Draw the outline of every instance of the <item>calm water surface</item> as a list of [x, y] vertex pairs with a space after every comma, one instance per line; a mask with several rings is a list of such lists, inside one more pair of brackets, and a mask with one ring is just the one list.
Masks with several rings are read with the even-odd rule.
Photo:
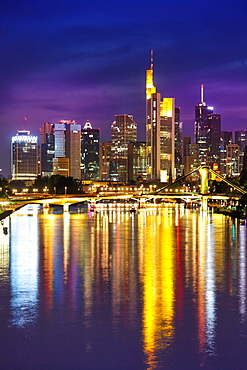
[[[4, 221], [0, 228], [0, 369], [200, 369], [247, 369], [246, 281], [247, 275], [246, 244], [247, 226], [224, 216], [193, 210], [186, 210], [178, 206], [143, 210], [134, 214], [119, 209], [89, 213], [83, 209], [81, 213], [65, 214], [44, 213], [36, 206], [23, 208]], [[9, 233], [5, 235], [2, 229], [7, 226]]]

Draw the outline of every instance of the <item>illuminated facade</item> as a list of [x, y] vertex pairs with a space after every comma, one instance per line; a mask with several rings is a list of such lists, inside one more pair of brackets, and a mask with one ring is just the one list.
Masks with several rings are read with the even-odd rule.
[[106, 142], [101, 142], [100, 145], [100, 180], [103, 181], [109, 180], [110, 176], [110, 169], [111, 155], [112, 155], [111, 151], [111, 147], [112, 145], [110, 141]]
[[226, 174], [227, 172], [226, 166], [227, 156], [227, 145], [231, 144], [233, 143], [232, 132], [230, 131], [223, 131], [221, 132], [220, 145], [220, 170], [221, 174]]
[[69, 158], [69, 170], [70, 168], [69, 175], [72, 177], [76, 179], [81, 179], [81, 125], [79, 124], [75, 121], [61, 121], [66, 124], [66, 158]]
[[69, 158], [69, 176], [77, 179], [81, 179], [81, 125], [76, 122], [77, 121], [71, 120], [62, 120], [54, 124], [55, 144], [55, 158]]
[[40, 144], [41, 166], [41, 175], [44, 176], [51, 176], [53, 171], [53, 160], [55, 156], [55, 142], [54, 125], [50, 123], [46, 122], [47, 123], [44, 123], [40, 129]]
[[204, 100], [204, 85], [201, 85], [201, 101], [195, 108], [195, 141], [199, 147], [199, 160], [200, 164], [204, 164], [208, 165], [212, 167], [216, 163], [220, 166], [220, 145], [221, 123], [221, 116], [213, 113], [213, 107], [209, 107]]
[[137, 125], [134, 121], [131, 115], [124, 114], [122, 115], [115, 115], [115, 120], [111, 126], [111, 144], [112, 142], [111, 153], [112, 153], [110, 165], [110, 178], [114, 180], [121, 181], [125, 182], [128, 181], [128, 144], [131, 142], [136, 142], [137, 138]]
[[100, 129], [93, 129], [89, 121], [87, 121], [84, 126], [82, 130], [82, 140], [81, 144], [82, 158], [82, 179], [89, 179], [94, 180], [99, 179], [99, 139]]
[[247, 145], [247, 130], [243, 130], [239, 131], [235, 131], [235, 144], [238, 144], [240, 152], [239, 152], [240, 170], [244, 169], [243, 168], [243, 164], [244, 158], [245, 148]]
[[226, 148], [226, 175], [229, 176], [238, 176], [240, 173], [240, 157], [239, 159], [240, 148], [238, 144], [228, 144]]
[[147, 175], [146, 171], [147, 165], [146, 144], [146, 142], [133, 142], [128, 144], [128, 181], [138, 181], [138, 179], [146, 179]]
[[183, 174], [184, 167], [183, 164], [183, 124], [180, 120], [180, 108], [175, 108], [175, 144], [174, 142], [175, 148], [175, 177], [184, 175]]
[[12, 137], [11, 148], [11, 171], [13, 180], [31, 180], [31, 181], [35, 180], [38, 174], [38, 159], [39, 161], [38, 152], [38, 140], [37, 136], [30, 135], [30, 131], [22, 130], [24, 131], [17, 131], [16, 135]]
[[69, 164], [70, 164], [69, 158], [63, 158], [59, 157], [61, 158], [54, 158], [53, 161], [53, 175], [68, 176], [69, 176], [70, 172]]
[[147, 154], [147, 172], [148, 178], [155, 179], [160, 179], [161, 171], [164, 174], [167, 179], [171, 170], [172, 177], [175, 177], [175, 99], [166, 97], [162, 99], [160, 93], [157, 93], [153, 81], [153, 54], [151, 51], [151, 62], [150, 69], [146, 71], [146, 132]]

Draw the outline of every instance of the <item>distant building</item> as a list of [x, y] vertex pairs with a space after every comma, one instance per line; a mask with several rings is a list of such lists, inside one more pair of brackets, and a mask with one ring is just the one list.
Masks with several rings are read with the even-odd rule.
[[147, 176], [146, 167], [147, 169], [147, 163], [146, 146], [146, 142], [132, 142], [128, 144], [128, 182], [133, 181], [137, 181], [141, 179], [145, 180]]
[[79, 124], [75, 121], [59, 121], [66, 124], [66, 129], [65, 133], [66, 137], [66, 146], [65, 144], [66, 149], [65, 154], [66, 154], [66, 158], [69, 158], [69, 176], [70, 176], [76, 179], [81, 179], [81, 125]]
[[54, 125], [47, 122], [45, 123], [44, 123], [40, 129], [40, 145], [41, 175], [44, 176], [51, 176], [53, 171], [53, 160], [55, 156], [55, 142]]
[[227, 172], [226, 166], [227, 156], [227, 145], [229, 145], [233, 143], [232, 132], [230, 131], [223, 131], [221, 132], [220, 147], [220, 170], [221, 174], [226, 174]]
[[110, 166], [110, 177], [112, 180], [119, 181], [128, 182], [128, 144], [131, 142], [136, 142], [137, 138], [137, 125], [133, 119], [133, 116], [125, 114], [121, 115], [115, 115], [115, 119], [111, 126], [111, 153], [112, 151]]
[[220, 144], [221, 122], [221, 115], [213, 113], [213, 107], [209, 107], [204, 100], [204, 85], [201, 85], [201, 101], [195, 108], [195, 142], [199, 147], [199, 160], [200, 164], [204, 164], [208, 165], [212, 168], [215, 163], [220, 164]]
[[153, 81], [153, 53], [151, 50], [151, 59], [150, 68], [146, 72], [146, 134], [147, 156], [147, 176], [151, 179], [160, 179], [162, 170], [162, 177], [167, 179], [171, 170], [173, 179], [176, 176], [175, 171], [175, 99], [168, 97], [161, 99], [160, 93], [157, 93]]
[[70, 164], [69, 158], [64, 158], [60, 157], [58, 158], [54, 158], [53, 163], [53, 175], [68, 176], [69, 176], [70, 172], [69, 164]]
[[55, 146], [55, 153], [54, 158], [69, 158], [69, 176], [77, 179], [81, 179], [81, 125], [76, 122], [77, 121], [71, 120], [62, 120], [54, 124]]
[[100, 145], [100, 180], [103, 181], [109, 180], [110, 176], [110, 166], [112, 154], [111, 148], [112, 144], [109, 140], [108, 142], [101, 142]]
[[247, 130], [242, 130], [240, 131], [235, 131], [235, 144], [238, 144], [239, 146], [239, 158], [240, 172], [243, 168], [243, 164], [244, 158], [245, 148], [247, 145]]
[[30, 180], [32, 181], [36, 179], [39, 170], [38, 167], [38, 162], [39, 158], [38, 151], [38, 137], [30, 134], [30, 131], [25, 130], [21, 131], [17, 131], [16, 135], [12, 137], [11, 144], [11, 171], [13, 180], [24, 180], [22, 181]]
[[100, 140], [100, 129], [93, 129], [90, 122], [88, 120], [84, 126], [82, 130], [81, 153], [82, 151], [82, 178], [86, 179], [95, 180], [100, 178], [99, 170], [99, 154], [100, 150], [99, 146], [100, 146], [99, 140]]
[[226, 175], [229, 176], [238, 176], [240, 173], [240, 159], [239, 155], [240, 151], [240, 148], [238, 144], [230, 144], [226, 146], [227, 150], [226, 169]]
[[184, 169], [183, 162], [183, 124], [180, 120], [180, 108], [175, 108], [175, 149], [174, 147], [175, 153], [175, 177], [182, 176], [183, 174]]

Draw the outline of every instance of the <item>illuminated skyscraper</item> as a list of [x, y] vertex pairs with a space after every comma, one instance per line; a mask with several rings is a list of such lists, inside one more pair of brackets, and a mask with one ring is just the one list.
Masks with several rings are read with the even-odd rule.
[[71, 120], [62, 120], [54, 124], [55, 144], [55, 158], [69, 158], [69, 176], [77, 179], [81, 179], [81, 125], [76, 122], [77, 121]]
[[146, 179], [147, 173], [146, 174], [147, 163], [146, 146], [146, 142], [132, 142], [128, 144], [128, 182], [133, 181], [137, 181], [138, 179], [139, 178]]
[[206, 164], [212, 167], [216, 163], [220, 166], [220, 144], [221, 122], [221, 116], [213, 113], [213, 107], [209, 107], [204, 100], [204, 85], [201, 85], [201, 101], [195, 108], [195, 141], [199, 147], [199, 160], [200, 164]]
[[82, 178], [87, 179], [94, 180], [99, 179], [99, 139], [100, 129], [93, 129], [90, 122], [88, 120], [84, 126], [82, 130], [82, 144], [81, 142], [82, 150]]
[[31, 180], [31, 181], [35, 180], [38, 174], [38, 140], [37, 136], [30, 135], [30, 131], [24, 130], [22, 131], [17, 131], [16, 135], [12, 137], [11, 152], [11, 165], [12, 179], [15, 180]]
[[151, 50], [151, 62], [150, 69], [146, 71], [146, 133], [147, 155], [147, 173], [149, 178], [154, 179], [160, 179], [162, 174], [162, 178], [167, 179], [170, 171], [175, 178], [175, 99], [168, 97], [161, 99], [160, 93], [157, 93], [153, 81], [153, 53]]
[[55, 144], [54, 125], [52, 124], [48, 122], [44, 123], [40, 129], [40, 145], [41, 167], [41, 175], [44, 176], [51, 176], [53, 172], [53, 160], [55, 156]]
[[239, 151], [240, 149], [239, 156], [239, 162], [240, 170], [244, 169], [243, 168], [243, 162], [244, 158], [245, 148], [247, 145], [247, 130], [243, 130], [239, 131], [235, 131], [235, 143], [239, 145]]
[[77, 123], [77, 122], [73, 120], [74, 121], [63, 121], [61, 122], [66, 123], [66, 132], [65, 130], [66, 138], [66, 158], [69, 158], [69, 166], [70, 176], [76, 179], [81, 179], [81, 125]]
[[110, 166], [110, 175], [111, 179], [125, 182], [128, 181], [128, 144], [131, 142], [136, 142], [137, 138], [137, 125], [134, 121], [131, 115], [124, 114], [122, 115], [115, 115], [115, 120], [111, 126], [111, 140], [112, 146], [111, 150], [112, 152], [112, 156]]

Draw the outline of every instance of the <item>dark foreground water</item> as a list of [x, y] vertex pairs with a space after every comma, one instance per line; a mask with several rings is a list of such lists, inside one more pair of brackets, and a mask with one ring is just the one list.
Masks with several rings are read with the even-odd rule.
[[[36, 206], [25, 208], [12, 215], [0, 228], [0, 369], [166, 369], [247, 369], [246, 279], [247, 275], [246, 244], [246, 226], [223, 216], [204, 212], [165, 207], [132, 213], [115, 210], [89, 213], [85, 210], [78, 214], [44, 214]], [[8, 226], [8, 235], [4, 234], [2, 228]]]

